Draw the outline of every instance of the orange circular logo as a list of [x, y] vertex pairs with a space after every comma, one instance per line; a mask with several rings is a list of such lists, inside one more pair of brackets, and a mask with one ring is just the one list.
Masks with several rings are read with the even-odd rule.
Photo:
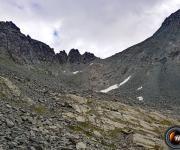
[[166, 144], [170, 147], [174, 149], [180, 149], [180, 127], [179, 126], [175, 126], [170, 128], [166, 131], [165, 136], [165, 138]]

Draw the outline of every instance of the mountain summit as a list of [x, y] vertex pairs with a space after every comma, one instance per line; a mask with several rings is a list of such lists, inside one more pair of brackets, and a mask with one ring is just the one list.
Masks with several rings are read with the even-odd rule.
[[178, 27], [180, 24], [180, 8], [179, 10], [172, 14], [168, 17], [166, 18], [162, 25], [162, 27], [163, 27], [167, 26], [165, 27], [169, 26], [173, 27], [171, 26], [175, 27], [174, 26]]

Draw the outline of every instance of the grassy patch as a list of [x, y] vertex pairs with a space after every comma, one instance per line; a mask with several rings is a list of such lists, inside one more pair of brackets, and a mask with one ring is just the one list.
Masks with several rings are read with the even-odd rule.
[[[95, 135], [93, 133], [94, 129], [95, 130], [101, 133], [102, 134], [103, 132], [105, 136], [105, 134], [104, 130], [97, 127], [88, 122], [82, 122], [78, 123], [79, 124], [69, 126], [69, 127], [72, 131], [82, 133], [88, 137], [94, 137]], [[98, 140], [98, 143], [102, 144], [104, 146], [108, 147], [112, 149], [116, 149], [116, 145], [113, 143], [108, 143], [104, 140], [101, 138], [96, 139]], [[114, 133], [118, 131], [114, 131], [114, 132], [110, 134], [116, 134]]]
[[115, 130], [111, 130], [107, 132], [107, 134], [108, 136], [113, 138], [117, 137], [121, 132], [122, 134], [122, 129], [118, 128], [113, 129]]
[[116, 149], [116, 145], [113, 143], [108, 143], [103, 140], [101, 140], [100, 143], [105, 146], [113, 149]]
[[146, 117], [148, 118], [145, 117], [145, 121], [151, 124], [153, 123], [157, 123], [157, 121], [154, 117], [150, 116]]
[[89, 137], [92, 137], [93, 135], [91, 131], [92, 130], [88, 130], [83, 128], [79, 126], [70, 126], [70, 129], [76, 132], [79, 132], [84, 134]]
[[159, 122], [161, 123], [159, 124], [164, 125], [171, 126], [173, 123], [170, 121], [165, 119]]
[[157, 145], [155, 145], [154, 148], [154, 150], [163, 150], [163, 148]]
[[6, 94], [4, 92], [0, 92], [0, 98], [2, 99], [6, 98]]
[[93, 100], [88, 99], [87, 101], [87, 105], [91, 105], [93, 102]]
[[103, 130], [93, 125], [89, 122], [79, 122], [79, 123], [75, 125], [69, 126], [70, 129], [76, 132], [84, 133], [85, 135], [89, 137], [93, 136], [93, 131], [96, 130], [100, 132], [103, 132]]
[[43, 114], [47, 113], [47, 108], [43, 105], [37, 105], [32, 108], [34, 112], [36, 112], [38, 114]]

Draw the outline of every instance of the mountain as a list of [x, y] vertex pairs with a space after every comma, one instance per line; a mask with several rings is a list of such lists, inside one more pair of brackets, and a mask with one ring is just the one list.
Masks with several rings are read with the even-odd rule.
[[[133, 101], [146, 104], [168, 108], [177, 106], [177, 110], [180, 105], [180, 84], [179, 86], [180, 80], [180, 9], [165, 19], [158, 31], [151, 37], [142, 42], [123, 51], [118, 53], [113, 56], [101, 61], [101, 69], [96, 72], [98, 74], [94, 79], [93, 77], [93, 82], [98, 83], [95, 90], [99, 91], [105, 89], [114, 85], [119, 84], [129, 77], [130, 77], [129, 81], [122, 86], [119, 86], [118, 88], [107, 93], [121, 97], [126, 97], [126, 100]], [[138, 101], [139, 97], [144, 100]], [[99, 83], [97, 82], [102, 81]]]
[[88, 52], [82, 54], [76, 49], [71, 49], [69, 53], [62, 51], [56, 54], [53, 49], [44, 43], [33, 39], [29, 36], [25, 36], [15, 24], [11, 22], [0, 22], [0, 104], [1, 108], [0, 113], [0, 149], [28, 149], [32, 150], [55, 149], [70, 149], [111, 150], [120, 149], [124, 150], [131, 149], [143, 150], [150, 149], [167, 149], [163, 139], [165, 130], [170, 126], [180, 124], [179, 112], [180, 100], [180, 31], [180, 10], [174, 13], [165, 19], [158, 31], [149, 38], [144, 41], [106, 59], [101, 59]]
[[26, 36], [20, 32], [20, 30], [14, 23], [10, 22], [0, 22], [0, 40], [1, 45], [0, 49], [0, 53], [5, 55], [13, 60], [17, 63], [24, 64], [38, 64], [43, 62], [50, 63], [58, 63], [60, 64], [69, 62], [70, 63], [87, 63], [97, 58], [92, 54], [87, 52], [82, 55], [80, 54], [78, 50], [72, 49], [69, 54], [68, 56], [65, 51], [61, 51], [60, 53], [56, 54], [55, 54], [54, 50], [47, 45], [39, 41], [33, 39], [32, 40], [30, 36]]

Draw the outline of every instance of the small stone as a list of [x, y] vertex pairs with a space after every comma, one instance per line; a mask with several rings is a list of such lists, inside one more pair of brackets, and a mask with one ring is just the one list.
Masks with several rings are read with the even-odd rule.
[[53, 125], [48, 127], [50, 128], [50, 129], [54, 131], [58, 131], [59, 129], [58, 130], [57, 126]]
[[23, 116], [21, 117], [22, 121], [26, 121], [32, 124], [35, 124], [35, 121], [32, 117], [28, 116]]
[[79, 122], [85, 122], [85, 118], [81, 116], [77, 116], [79, 117], [76, 117], [76, 120]]
[[1, 144], [0, 146], [0, 150], [3, 150], [3, 148]]
[[25, 116], [23, 116], [21, 117], [22, 121], [26, 121], [27, 119], [27, 117]]
[[6, 119], [6, 125], [11, 128], [11, 127], [15, 126], [14, 125], [13, 121], [12, 121], [8, 119]]
[[97, 131], [93, 131], [94, 135], [98, 137], [99, 137], [103, 136]]
[[29, 115], [32, 117], [35, 117], [36, 115], [37, 114], [33, 112]]
[[8, 108], [13, 108], [8, 104], [5, 106]]
[[43, 121], [43, 124], [51, 126], [52, 124], [53, 123], [48, 120], [47, 119], [44, 123]]
[[40, 145], [36, 145], [35, 147], [34, 145], [35, 150], [43, 150], [43, 149]]
[[35, 137], [35, 135], [34, 131], [31, 130], [30, 133], [31, 136], [34, 137]]
[[9, 142], [9, 147], [10, 149], [14, 149], [17, 145], [17, 143], [15, 142], [11, 142], [10, 144]]
[[33, 150], [37, 150], [32, 146], [28, 149]]
[[76, 149], [79, 150], [86, 149], [86, 144], [82, 142], [80, 142], [76, 144]]

